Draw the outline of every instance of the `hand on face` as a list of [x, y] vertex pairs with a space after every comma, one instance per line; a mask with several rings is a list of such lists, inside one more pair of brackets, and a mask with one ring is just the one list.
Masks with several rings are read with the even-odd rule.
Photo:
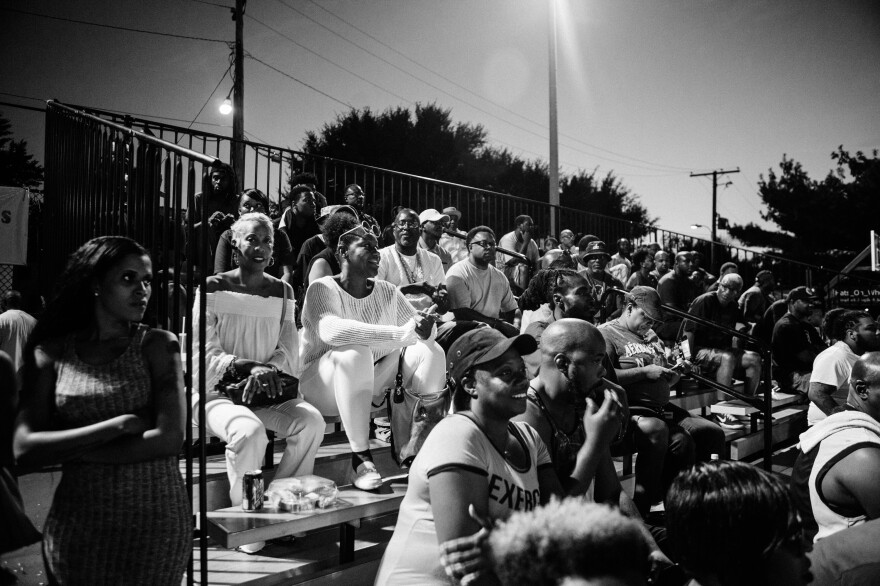
[[604, 389], [602, 406], [598, 406], [590, 397], [586, 399], [587, 405], [583, 420], [584, 428], [588, 441], [593, 441], [594, 445], [609, 446], [616, 436], [620, 426], [619, 414], [621, 407], [620, 403], [613, 391]]

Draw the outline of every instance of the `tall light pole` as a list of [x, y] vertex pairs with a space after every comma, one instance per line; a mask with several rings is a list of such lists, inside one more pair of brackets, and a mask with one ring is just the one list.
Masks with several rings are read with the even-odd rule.
[[236, 5], [233, 11], [233, 19], [235, 23], [236, 35], [234, 55], [233, 86], [233, 138], [231, 150], [232, 165], [235, 171], [237, 179], [236, 191], [240, 193], [243, 189], [245, 154], [243, 141], [244, 137], [243, 104], [244, 100], [243, 57], [243, 18], [246, 4], [246, 0], [236, 0]]
[[550, 7], [549, 22], [549, 168], [549, 203], [551, 207], [550, 222], [550, 232], [555, 238], [557, 234], [556, 218], [560, 201], [559, 182], [558, 137], [557, 104], [557, 0], [549, 0]]

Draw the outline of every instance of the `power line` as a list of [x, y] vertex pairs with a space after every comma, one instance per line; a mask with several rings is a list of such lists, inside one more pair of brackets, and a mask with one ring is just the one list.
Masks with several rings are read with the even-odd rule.
[[203, 4], [228, 9], [233, 11], [234, 7], [222, 4], [211, 2], [204, 0], [191, 0], [191, 1]]
[[266, 67], [294, 81], [350, 109], [354, 109], [353, 106], [295, 77], [256, 57], [249, 53], [245, 56], [262, 64]]
[[[543, 128], [543, 124], [506, 107], [484, 96], [425, 66], [366, 31], [355, 25], [326, 8], [311, 0], [307, 0], [313, 5], [405, 59], [411, 63], [433, 74], [458, 88], [499, 108], [521, 119]], [[561, 136], [590, 148], [602, 151], [623, 158], [670, 170], [684, 172], [690, 170], [688, 168], [656, 163], [609, 150], [586, 142], [565, 133], [560, 133]]]
[[227, 68], [215, 87], [209, 95], [205, 102], [200, 109], [196, 115], [187, 127], [189, 130], [192, 126], [210, 101], [213, 96], [216, 92], [225, 78], [226, 78], [230, 71], [232, 64], [230, 64]]
[[375, 83], [364, 77], [325, 57], [303, 45], [282, 32], [278, 30], [250, 15], [245, 16], [254, 21], [282, 37], [286, 39], [290, 42], [323, 60], [335, 66], [380, 90], [385, 92], [411, 105], [413, 102]]
[[201, 41], [227, 44], [226, 40], [160, 32], [106, 24], [74, 19], [59, 17], [7, 7], [0, 7], [0, 10], [39, 17], [59, 21], [86, 25], [117, 30], [177, 38]]

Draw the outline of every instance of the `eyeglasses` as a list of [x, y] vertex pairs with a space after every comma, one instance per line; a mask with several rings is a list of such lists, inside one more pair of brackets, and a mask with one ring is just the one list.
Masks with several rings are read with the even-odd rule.
[[496, 248], [498, 243], [492, 241], [482, 240], [477, 240], [479, 241], [474, 241], [469, 244], [472, 245], [477, 245], [483, 248], [487, 249]]
[[404, 221], [396, 222], [395, 225], [400, 228], [406, 229], [411, 228], [419, 228], [420, 224], [417, 219], [412, 221]]

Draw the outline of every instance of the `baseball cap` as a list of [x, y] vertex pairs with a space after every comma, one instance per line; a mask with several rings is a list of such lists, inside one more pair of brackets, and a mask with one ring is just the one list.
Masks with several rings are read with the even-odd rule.
[[447, 214], [442, 214], [435, 209], [431, 208], [422, 211], [419, 215], [419, 220], [421, 225], [428, 221], [432, 222], [436, 222], [443, 221], [444, 219], [448, 222], [450, 218]]
[[341, 205], [337, 204], [322, 207], [318, 216], [318, 221], [322, 220], [331, 215], [341, 210], [345, 210], [352, 214], [357, 220], [360, 217], [356, 210], [350, 206], [346, 205]]
[[531, 354], [539, 348], [535, 339], [530, 334], [522, 334], [509, 339], [497, 330], [487, 327], [482, 327], [467, 332], [461, 336], [452, 344], [447, 355], [447, 365], [450, 376], [457, 382], [472, 367], [490, 362], [501, 356], [511, 348], [515, 349], [522, 355]]
[[661, 301], [658, 293], [654, 288], [646, 286], [636, 286], [626, 294], [626, 300], [632, 303], [637, 307], [642, 309], [646, 316], [655, 321], [662, 321], [663, 319], [660, 307]]
[[816, 295], [814, 290], [805, 286], [800, 286], [792, 289], [788, 294], [787, 298], [787, 303], [791, 303], [794, 301], [802, 300], [811, 305], [818, 305], [820, 301], [819, 297]]
[[460, 220], [462, 216], [461, 212], [454, 206], [443, 208], [442, 213], [445, 215], [449, 216], [450, 218], [454, 216], [458, 220]]
[[762, 270], [757, 273], [755, 278], [756, 282], [768, 282], [774, 279], [773, 273], [768, 270]]

